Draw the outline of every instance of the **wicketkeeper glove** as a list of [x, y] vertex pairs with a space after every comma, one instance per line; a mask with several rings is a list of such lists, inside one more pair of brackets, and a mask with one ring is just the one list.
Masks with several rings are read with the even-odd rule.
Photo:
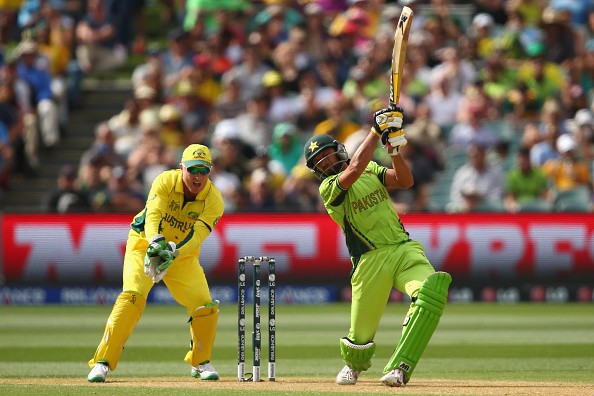
[[161, 250], [159, 256], [161, 259], [162, 263], [157, 267], [157, 271], [160, 272], [164, 271], [169, 268], [173, 261], [179, 254], [179, 250], [177, 250], [175, 242], [168, 242], [165, 249]]
[[[403, 120], [403, 110], [399, 107], [395, 106], [391, 106], [377, 111], [373, 114], [373, 123], [372, 130], [378, 137], [382, 137], [386, 131], [393, 131], [398, 130], [402, 128]], [[385, 143], [382, 138], [382, 143], [385, 144]]]
[[151, 258], [150, 261], [150, 271], [152, 279], [154, 283], [159, 283], [164, 277], [168, 269], [171, 265], [174, 259], [179, 255], [179, 251], [176, 247], [176, 244], [173, 242], [168, 242], [163, 250], [160, 251], [159, 255]]
[[166, 246], [166, 241], [163, 235], [157, 234], [149, 241], [149, 245], [146, 252], [144, 262], [144, 271], [146, 275], [151, 277], [155, 275], [157, 266], [157, 262], [159, 265], [161, 260], [159, 254]]

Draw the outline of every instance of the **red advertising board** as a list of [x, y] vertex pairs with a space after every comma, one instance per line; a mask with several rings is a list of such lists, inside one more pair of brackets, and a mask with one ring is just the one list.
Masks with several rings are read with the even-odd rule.
[[[437, 269], [451, 272], [457, 280], [497, 279], [576, 280], [584, 281], [594, 280], [594, 216], [581, 214], [497, 215], [493, 214], [457, 215], [409, 214], [401, 217], [411, 237], [425, 245], [427, 257]], [[27, 215], [7, 214], [2, 216], [2, 275], [5, 285], [32, 284], [81, 284], [96, 285], [120, 283], [123, 254], [131, 215]], [[237, 259], [242, 256], [269, 256], [276, 258], [278, 275], [293, 283], [344, 283], [352, 267], [340, 228], [326, 214], [226, 214], [204, 243], [200, 260], [211, 282], [231, 283], [235, 281]]]

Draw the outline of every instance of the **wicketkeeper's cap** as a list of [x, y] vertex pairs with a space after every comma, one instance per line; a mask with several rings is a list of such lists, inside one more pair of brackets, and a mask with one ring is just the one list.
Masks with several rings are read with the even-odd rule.
[[203, 166], [210, 169], [212, 166], [212, 159], [210, 151], [206, 146], [199, 144], [191, 144], [183, 151], [181, 163], [185, 167], [199, 166]]

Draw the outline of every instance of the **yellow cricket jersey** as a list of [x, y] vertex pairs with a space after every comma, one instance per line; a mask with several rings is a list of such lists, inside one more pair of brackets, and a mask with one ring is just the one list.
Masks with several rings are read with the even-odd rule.
[[131, 228], [149, 240], [157, 234], [162, 234], [166, 240], [175, 242], [179, 250], [180, 256], [191, 255], [199, 256], [201, 244], [214, 228], [224, 212], [224, 202], [220, 192], [211, 181], [207, 179], [207, 184], [197, 196], [194, 201], [187, 201], [184, 194], [183, 187], [182, 174], [180, 169], [162, 172], [153, 182], [147, 200], [145, 208], [135, 216]]

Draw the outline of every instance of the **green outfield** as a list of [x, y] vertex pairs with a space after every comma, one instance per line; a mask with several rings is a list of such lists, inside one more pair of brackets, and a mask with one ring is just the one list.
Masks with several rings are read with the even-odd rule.
[[[181, 307], [149, 305], [125, 349], [118, 370], [109, 374], [106, 384], [90, 384], [86, 382], [87, 360], [93, 355], [111, 306], [70, 307], [66, 306], [19, 307], [0, 306], [0, 395], [88, 395], [101, 393], [115, 395], [181, 395], [206, 393], [215, 395], [252, 394], [332, 394], [397, 392], [403, 394], [594, 394], [594, 304], [526, 304], [506, 305], [484, 304], [450, 304], [411, 381], [405, 388], [391, 389], [381, 385], [378, 380], [400, 332], [400, 325], [407, 307], [403, 304], [391, 304], [386, 311], [376, 338], [377, 350], [373, 365], [354, 387], [340, 387], [334, 384], [334, 377], [342, 366], [337, 340], [348, 331], [348, 304], [310, 306], [277, 305], [277, 383], [236, 383], [237, 346], [236, 305], [222, 305], [213, 363], [223, 377], [216, 383], [206, 383], [190, 378], [188, 365], [182, 361], [189, 344], [187, 316]], [[263, 358], [262, 378], [266, 379], [266, 366]], [[267, 347], [263, 348], [263, 357], [267, 356]]]

